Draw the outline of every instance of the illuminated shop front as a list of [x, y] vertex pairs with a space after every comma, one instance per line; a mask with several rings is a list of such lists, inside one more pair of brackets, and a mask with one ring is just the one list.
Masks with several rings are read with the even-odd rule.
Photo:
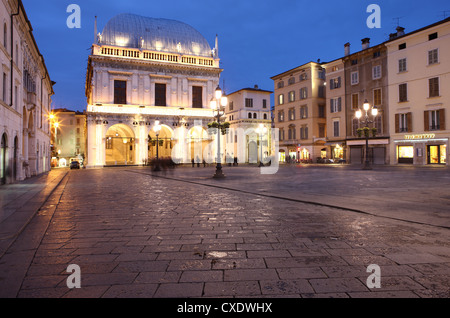
[[394, 140], [396, 155], [397, 164], [431, 165], [436, 164], [448, 165], [448, 138], [438, 138], [434, 133], [428, 134], [405, 135], [404, 139]]
[[326, 156], [320, 156], [323, 158], [327, 158], [335, 160], [333, 161], [345, 160], [345, 154], [346, 156], [345, 149], [345, 143], [343, 142], [330, 142], [325, 144], [325, 145], [330, 147], [328, 149], [327, 147], [327, 152]]
[[333, 149], [333, 159], [344, 159], [344, 149], [341, 145], [337, 144]]
[[297, 154], [297, 150], [294, 148], [295, 149], [290, 149], [289, 151], [289, 155], [292, 161], [293, 160], [297, 160], [298, 158]]
[[305, 147], [303, 148], [301, 148], [300, 153], [300, 160], [309, 160], [311, 159], [310, 150]]
[[286, 160], [286, 154], [284, 149], [280, 149], [279, 152], [279, 162], [285, 162]]

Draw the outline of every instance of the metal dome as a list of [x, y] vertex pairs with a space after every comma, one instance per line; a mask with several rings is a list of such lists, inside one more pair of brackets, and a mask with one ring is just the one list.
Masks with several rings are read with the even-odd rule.
[[145, 17], [133, 14], [119, 14], [108, 21], [102, 32], [99, 36], [99, 44], [110, 45], [122, 47], [143, 49], [157, 51], [199, 56], [212, 57], [211, 47], [203, 36], [195, 29], [189, 25], [179, 21], [167, 19]]

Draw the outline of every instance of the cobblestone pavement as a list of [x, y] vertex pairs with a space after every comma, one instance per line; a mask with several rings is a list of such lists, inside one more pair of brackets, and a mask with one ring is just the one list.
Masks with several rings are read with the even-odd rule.
[[[166, 297], [450, 297], [450, 232], [448, 228], [410, 222], [312, 204], [225, 189], [228, 184], [222, 183], [222, 188], [176, 180], [178, 172], [155, 178], [147, 168], [106, 168], [101, 169], [69, 171], [36, 215], [0, 260], [0, 297]], [[68, 264], [81, 266], [81, 288], [68, 289]], [[369, 264], [376, 264], [381, 268], [380, 288], [368, 288]]]

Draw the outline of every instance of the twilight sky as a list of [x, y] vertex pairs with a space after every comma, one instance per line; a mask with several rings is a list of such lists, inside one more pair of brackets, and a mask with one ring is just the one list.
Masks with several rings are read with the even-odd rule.
[[[345, 42], [351, 42], [351, 53], [361, 50], [361, 38], [370, 37], [372, 46], [388, 39], [389, 34], [394, 32], [398, 22], [408, 33], [450, 16], [450, 4], [448, 0], [343, 0], [339, 1], [283, 0], [132, 0], [22, 0], [28, 17], [33, 27], [33, 33], [40, 50], [44, 57], [51, 79], [56, 82], [52, 108], [65, 108], [82, 111], [86, 109], [86, 100], [84, 92], [87, 61], [91, 46], [94, 40], [94, 16], [98, 17], [98, 29], [100, 33], [109, 19], [120, 13], [132, 13], [150, 17], [173, 19], [187, 23], [199, 31], [213, 48], [216, 34], [219, 34], [219, 52], [223, 71], [220, 83], [222, 89], [224, 79], [227, 94], [245, 87], [253, 87], [256, 83], [260, 88], [273, 91], [274, 85], [270, 77], [311, 61], [329, 61], [343, 56]], [[78, 4], [81, 9], [81, 28], [69, 29], [65, 23], [70, 14], [65, 11], [70, 4]], [[370, 4], [377, 4], [381, 9], [381, 28], [369, 29], [365, 23], [370, 14], [365, 11]]]

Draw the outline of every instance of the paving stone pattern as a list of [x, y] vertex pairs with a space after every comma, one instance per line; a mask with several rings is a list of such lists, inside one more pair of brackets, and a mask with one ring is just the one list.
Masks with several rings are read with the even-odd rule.
[[[165, 297], [369, 297], [450, 297], [450, 230], [326, 207], [243, 193], [159, 177], [152, 177], [150, 170], [106, 169], [70, 171], [26, 228], [0, 260], [0, 297]], [[368, 288], [366, 281], [369, 275], [366, 267], [371, 264], [378, 264], [381, 270], [381, 288]], [[81, 270], [81, 288], [68, 289], [67, 282], [70, 273], [66, 272], [69, 264], [78, 264]]]

